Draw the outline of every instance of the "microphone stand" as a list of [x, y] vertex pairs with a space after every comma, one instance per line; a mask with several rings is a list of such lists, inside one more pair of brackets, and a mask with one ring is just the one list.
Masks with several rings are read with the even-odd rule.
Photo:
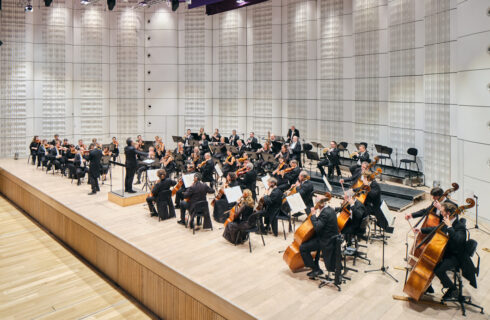
[[487, 231], [479, 228], [478, 221], [478, 208], [479, 204], [478, 203], [478, 198], [480, 198], [476, 195], [473, 195], [473, 196], [475, 199], [476, 204], [475, 207], [475, 226], [472, 228], [471, 228], [467, 230], [475, 229], [479, 230], [485, 233], [490, 235], [490, 233]]

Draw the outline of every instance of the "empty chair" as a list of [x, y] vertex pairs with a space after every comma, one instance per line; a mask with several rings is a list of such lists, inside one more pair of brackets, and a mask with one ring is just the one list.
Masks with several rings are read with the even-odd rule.
[[392, 148], [385, 146], [376, 144], [374, 145], [378, 154], [377, 156], [378, 156], [380, 163], [381, 164], [386, 164], [386, 160], [388, 159], [391, 161], [391, 165], [394, 166], [394, 163], [392, 158], [391, 157], [393, 150]]
[[417, 161], [418, 150], [415, 148], [410, 148], [407, 150], [407, 154], [413, 156], [413, 159], [401, 159], [400, 161], [399, 168], [401, 168], [401, 165], [404, 164], [404, 168], [410, 170], [411, 168], [412, 163], [416, 165], [417, 169], [417, 172], [420, 172], [419, 167]]
[[[252, 252], [252, 248], [251, 244], [250, 233], [259, 231], [260, 219], [258, 212], [255, 212], [249, 216], [248, 220], [248, 224], [251, 228], [240, 230], [239, 231], [236, 239], [239, 239], [244, 235], [248, 236], [249, 248], [250, 253]], [[265, 247], [265, 243], [264, 238], [262, 233], [260, 233], [260, 235], [262, 239], [263, 244]]]

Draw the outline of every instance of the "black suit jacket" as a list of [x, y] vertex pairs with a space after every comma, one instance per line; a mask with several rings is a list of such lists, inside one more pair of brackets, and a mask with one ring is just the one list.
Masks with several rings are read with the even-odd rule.
[[338, 148], [334, 148], [334, 149], [330, 151], [327, 155], [327, 157], [331, 165], [340, 165], [340, 157]]
[[279, 214], [282, 203], [283, 191], [276, 187], [272, 191], [270, 195], [268, 195], [264, 196], [264, 202], [266, 210], [267, 213], [270, 219], [271, 220], [272, 220]]
[[292, 141], [292, 136], [297, 136], [299, 139], [300, 135], [299, 130], [297, 129], [294, 130], [294, 134], [293, 135], [291, 129], [289, 129], [287, 135], [287, 141], [288, 143]]
[[292, 159], [298, 160], [298, 161], [300, 160], [301, 152], [301, 143], [298, 141], [295, 146], [291, 151], [292, 151]]
[[354, 172], [351, 177], [345, 178], [344, 181], [345, 183], [354, 184], [361, 176], [362, 172], [362, 168], [360, 167], [359, 167], [355, 169]]
[[381, 204], [381, 190], [379, 185], [376, 181], [372, 181], [370, 185], [371, 191], [367, 194], [366, 198], [365, 203], [364, 203], [366, 207], [371, 207], [371, 209], [376, 210], [374, 209], [379, 209]]
[[240, 178], [239, 182], [243, 190], [244, 189], [248, 189], [254, 194], [255, 194], [255, 190], [257, 175], [256, 171], [252, 169], [253, 170], [251, 170], [244, 174], [242, 178]]
[[156, 184], [155, 185], [152, 190], [152, 193], [155, 198], [157, 198], [158, 194], [163, 191], [170, 190], [171, 187], [176, 185], [176, 181], [172, 180], [171, 179], [166, 177], [165, 179], [160, 181]]
[[124, 148], [125, 156], [125, 160], [126, 168], [130, 168], [136, 169], [137, 165], [137, 160], [136, 156], [138, 155], [143, 156], [147, 156], [147, 153], [138, 150], [132, 146], [127, 146]]
[[359, 155], [354, 157], [355, 160], [359, 160], [362, 162], [360, 163], [365, 162], [371, 162], [370, 159], [369, 153], [366, 150], [364, 153], [360, 154]]
[[102, 151], [99, 149], [94, 149], [92, 150], [91, 150], [88, 156], [88, 159], [90, 162], [89, 172], [92, 176], [97, 177], [100, 175], [101, 169], [101, 163], [100, 163], [102, 156]]
[[310, 208], [314, 206], [312, 198], [314, 187], [311, 181], [309, 180], [305, 180], [301, 185], [297, 187], [296, 191], [300, 194], [306, 206]]
[[313, 225], [315, 232], [315, 236], [319, 239], [323, 246], [327, 245], [332, 237], [338, 234], [337, 216], [334, 209], [326, 205], [322, 210], [319, 216], [317, 217], [313, 214], [311, 217], [311, 221]]
[[247, 140], [247, 144], [246, 142], [247, 147], [254, 149], [252, 148], [254, 148], [257, 143], [258, 145], [258, 141], [256, 137], [250, 138], [250, 136]]
[[229, 140], [229, 144], [235, 146], [237, 146], [237, 141], [240, 139], [238, 135], [232, 136], [234, 135], [230, 135]]
[[198, 202], [207, 200], [206, 198], [206, 194], [210, 193], [214, 193], [214, 190], [206, 184], [202, 183], [203, 182], [198, 181], [188, 188], [183, 194], [183, 195], [185, 199], [189, 199], [189, 207], [190, 211], [192, 211]]
[[342, 231], [342, 233], [352, 234], [356, 234], [359, 230], [362, 222], [363, 217], [367, 215], [366, 209], [364, 205], [360, 201], [356, 200], [352, 206], [349, 205], [348, 208], [351, 212], [351, 217]]
[[302, 170], [298, 167], [297, 167], [292, 170], [293, 171], [287, 172], [284, 176], [284, 178], [288, 180], [291, 185], [295, 183], [298, 179], [299, 175], [301, 171]]
[[214, 169], [214, 163], [212, 159], [209, 159], [201, 169], [201, 170], [203, 181], [210, 181], [212, 180], [212, 176]]

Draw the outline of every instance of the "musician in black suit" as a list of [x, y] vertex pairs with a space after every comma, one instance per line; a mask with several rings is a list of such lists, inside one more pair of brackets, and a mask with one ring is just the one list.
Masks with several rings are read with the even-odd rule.
[[326, 158], [318, 162], [317, 166], [322, 175], [322, 176], [326, 176], [325, 172], [323, 168], [324, 166], [328, 166], [328, 177], [330, 180], [333, 176], [333, 172], [335, 168], [337, 173], [339, 177], [341, 176], [340, 163], [340, 157], [339, 152], [336, 141], [330, 141], [330, 148], [326, 148], [324, 155]]
[[296, 192], [301, 195], [302, 199], [306, 206], [305, 213], [309, 214], [311, 209], [314, 205], [313, 202], [313, 196], [314, 188], [313, 184], [309, 179], [309, 177], [306, 171], [301, 171], [295, 184], [296, 188]]
[[[353, 197], [354, 195], [353, 190], [347, 190], [344, 195], [344, 202], [348, 203], [346, 208], [350, 213], [350, 217], [347, 223], [342, 230], [342, 234], [350, 235], [354, 235], [360, 232], [360, 228], [362, 220], [367, 214], [366, 209], [363, 203]], [[349, 237], [347, 240], [347, 244], [350, 245], [351, 240]], [[341, 207], [336, 208], [336, 212], [340, 212]]]
[[37, 166], [38, 168], [41, 164], [42, 162], [43, 166], [46, 166], [47, 162], [47, 156], [46, 156], [48, 151], [46, 149], [47, 141], [48, 140], [44, 139], [39, 146], [37, 152]]
[[204, 134], [202, 135], [201, 136], [201, 140], [199, 142], [201, 151], [201, 155], [203, 155], [207, 152], [209, 152], [209, 142], [205, 134]]
[[237, 155], [238, 157], [242, 157], [244, 153], [246, 148], [245, 145], [244, 145], [242, 140], [238, 140], [237, 143]]
[[235, 146], [237, 146], [237, 141], [241, 138], [237, 135], [236, 130], [232, 130], [232, 133], [229, 138], [229, 144]]
[[81, 183], [81, 180], [85, 175], [87, 173], [88, 169], [86, 165], [86, 161], [84, 157], [83, 156], [84, 149], [82, 148], [78, 150], [77, 151], [77, 152], [74, 159], [74, 172], [72, 172], [72, 177], [73, 177], [77, 179], [77, 183], [78, 187]]
[[59, 141], [60, 146], [62, 142], [61, 139], [60, 139], [58, 134], [56, 134], [55, 133], [54, 138], [50, 143], [51, 144], [49, 145], [56, 146], [56, 145]]
[[254, 132], [251, 132], [249, 137], [246, 142], [246, 148], [249, 150], [255, 150], [255, 146], [258, 144], [258, 140], [257, 139], [254, 135]]
[[294, 136], [291, 143], [289, 147], [289, 150], [291, 154], [291, 159], [298, 161], [299, 166], [301, 167], [301, 151], [302, 149], [300, 141], [299, 143], [299, 138], [296, 136]]
[[126, 174], [125, 181], [125, 192], [132, 193], [137, 193], [132, 188], [133, 181], [137, 168], [137, 161], [136, 156], [139, 155], [143, 156], [147, 156], [147, 153], [140, 151], [136, 149], [132, 140], [129, 137], [126, 141], [127, 145], [124, 149], [125, 155]]
[[282, 199], [283, 195], [283, 191], [277, 188], [277, 180], [274, 178], [270, 178], [268, 181], [269, 188], [263, 198], [265, 210], [258, 212], [259, 216], [264, 219], [266, 225], [264, 228], [264, 223], [260, 219], [260, 228], [261, 232], [265, 233], [271, 225], [273, 233], [276, 237], [278, 234], [278, 222], [277, 218], [281, 211]]
[[291, 185], [295, 184], [298, 179], [301, 170], [298, 166], [298, 162], [296, 160], [292, 160], [290, 163], [290, 168], [287, 169], [288, 172], [282, 171], [281, 174], [283, 179], [282, 184], [278, 186], [282, 191], [286, 191]]
[[56, 170], [61, 169], [63, 164], [63, 157], [60, 148], [60, 140], [58, 140], [54, 146], [50, 149], [48, 154], [47, 157], [49, 161], [47, 167], [47, 171], [51, 170], [52, 165], [54, 165]]
[[426, 217], [430, 211], [434, 211], [433, 212], [438, 218], [439, 216], [439, 221], [442, 219], [438, 204], [441, 197], [444, 193], [444, 192], [441, 188], [437, 187], [431, 189], [430, 194], [432, 198], [433, 201], [429, 207], [420, 210], [413, 213], [408, 213], [404, 216], [406, 220], [413, 218]]
[[370, 188], [370, 190], [366, 197], [364, 204], [366, 208], [366, 212], [370, 215], [374, 215], [376, 218], [376, 224], [381, 228], [386, 229], [388, 226], [388, 222], [385, 217], [381, 210], [381, 190], [379, 185], [375, 179], [374, 175], [368, 172], [364, 172], [362, 175], [362, 180], [364, 185], [368, 185]]
[[294, 125], [288, 130], [287, 137], [287, 143], [291, 143], [291, 140], [292, 142], [294, 136], [298, 137], [298, 138], [300, 137], [300, 133], [299, 132], [295, 127]]
[[[443, 287], [448, 289], [443, 296], [443, 300], [454, 298], [458, 296], [457, 288], [446, 272], [455, 268], [461, 267], [463, 275], [470, 283], [476, 289], [476, 269], [466, 249], [466, 230], [465, 219], [459, 219], [458, 215], [451, 217], [458, 208], [452, 203], [447, 202], [440, 205], [442, 220], [444, 225], [441, 231], [449, 237], [442, 260], [435, 266], [434, 273], [439, 279]], [[435, 228], [424, 228], [420, 229], [416, 228], [416, 233], [428, 234], [434, 231]], [[432, 286], [426, 291], [433, 292]]]
[[[177, 223], [185, 225], [185, 213], [187, 209], [192, 213], [195, 207], [196, 203], [207, 200], [206, 198], [206, 194], [214, 193], [214, 190], [206, 184], [201, 182], [201, 174], [197, 173], [194, 176], [194, 181], [193, 185], [189, 187], [183, 195], [185, 200], [181, 202], [180, 206], [181, 214], [181, 218]], [[211, 221], [207, 222], [205, 218], [204, 228], [210, 227]], [[190, 225], [192, 229], [192, 222]]]
[[254, 165], [250, 162], [246, 164], [247, 170], [243, 177], [239, 179], [239, 183], [241, 187], [242, 190], [249, 189], [252, 193], [252, 197], [255, 201], [256, 197], [256, 187], [257, 173], [254, 169]]
[[371, 162], [369, 154], [366, 149], [367, 149], [367, 143], [363, 142], [362, 141], [359, 145], [359, 149], [356, 153], [355, 151], [352, 158], [357, 161], [355, 165], [354, 165], [349, 168], [352, 174], [355, 170], [361, 166], [362, 162], [366, 162], [370, 163]]
[[214, 185], [214, 179], [213, 175], [214, 171], [214, 163], [211, 157], [210, 153], [206, 153], [204, 157], [206, 162], [200, 169], [200, 170], [202, 177], [202, 181], [205, 182], [210, 182], [211, 187], [215, 186]]
[[[157, 216], [158, 214], [153, 203], [157, 200], [159, 193], [170, 190], [170, 188], [176, 185], [176, 181], [166, 177], [166, 172], [163, 168], [157, 171], [157, 175], [160, 179], [159, 182], [154, 185], [151, 191], [151, 196], [147, 197], [146, 200], [148, 204], [151, 214], [151, 216]], [[170, 194], [167, 200], [168, 208], [168, 216], [162, 218], [165, 219], [169, 217], [175, 217], [175, 209]]]
[[368, 162], [363, 162], [361, 166], [361, 167], [355, 169], [351, 176], [352, 177], [343, 178], [338, 181], [342, 184], [347, 183], [351, 185], [353, 185], [360, 179], [362, 175], [366, 170], [369, 164]]
[[332, 263], [335, 241], [334, 236], [338, 235], [337, 215], [332, 207], [326, 206], [321, 209], [313, 210], [312, 209], [311, 222], [314, 228], [314, 236], [300, 246], [300, 253], [306, 267], [310, 268], [311, 270], [307, 275], [310, 277], [315, 277], [323, 273], [318, 264], [318, 259], [316, 264], [310, 252], [317, 251], [321, 251], [327, 270], [332, 270]]
[[211, 142], [213, 142], [217, 143], [221, 141], [221, 133], [220, 135], [219, 130], [220, 129], [216, 128], [214, 133], [211, 138]]
[[89, 183], [90, 181], [92, 191], [88, 194], [90, 195], [94, 195], [97, 191], [101, 191], [100, 190], [98, 183], [98, 179], [101, 173], [101, 163], [100, 163], [102, 156], [102, 152], [99, 148], [95, 147], [93, 147], [90, 151], [88, 156], [87, 159], [90, 163], [89, 168]]

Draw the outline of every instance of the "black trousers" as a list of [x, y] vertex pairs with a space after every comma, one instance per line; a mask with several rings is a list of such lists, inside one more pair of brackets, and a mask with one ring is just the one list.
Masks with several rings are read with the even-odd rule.
[[314, 261], [313, 256], [312, 258], [311, 252], [316, 251], [318, 252], [321, 251], [324, 257], [324, 261], [327, 261], [325, 254], [326, 253], [320, 241], [316, 236], [300, 246], [300, 253], [306, 267], [316, 270], [320, 269], [319, 266], [319, 255], [318, 253]]
[[435, 275], [438, 277], [442, 284], [444, 288], [452, 288], [455, 286], [453, 282], [449, 277], [446, 272], [453, 269], [458, 266], [458, 260], [453, 256], [447, 256], [449, 257], [444, 257], [442, 261], [438, 264], [434, 270]]
[[131, 166], [126, 168], [125, 187], [125, 191], [128, 192], [128, 191], [132, 191], [132, 186], [135, 173], [136, 172], [136, 168]]
[[[270, 225], [274, 235], [277, 236], [278, 234], [278, 222], [277, 215], [272, 216], [266, 211], [259, 211], [257, 216], [261, 217], [260, 222], [260, 229], [261, 231], [265, 231]], [[264, 222], [265, 222], [266, 226], [264, 226]]]
[[156, 210], [155, 209], [154, 203], [152, 203], [156, 200], [155, 197], [150, 196], [146, 198], [146, 201], [149, 207], [151, 213], [157, 214]]
[[321, 176], [326, 176], [325, 170], [323, 168], [324, 166], [328, 166], [330, 162], [329, 161], [328, 159], [324, 159], [322, 160], [317, 163], [317, 167], [321, 173], [323, 175]]
[[32, 161], [32, 165], [35, 165], [36, 161], [37, 153], [35, 153], [31, 152]]
[[99, 174], [97, 173], [98, 174], [90, 172], [89, 173], [89, 178], [92, 190], [92, 192], [95, 192], [100, 191], [99, 184], [98, 185], [98, 180]]
[[185, 216], [186, 210], [189, 210], [189, 203], [186, 201], [184, 200], [180, 202], [180, 221], [184, 221], [185, 223]]

